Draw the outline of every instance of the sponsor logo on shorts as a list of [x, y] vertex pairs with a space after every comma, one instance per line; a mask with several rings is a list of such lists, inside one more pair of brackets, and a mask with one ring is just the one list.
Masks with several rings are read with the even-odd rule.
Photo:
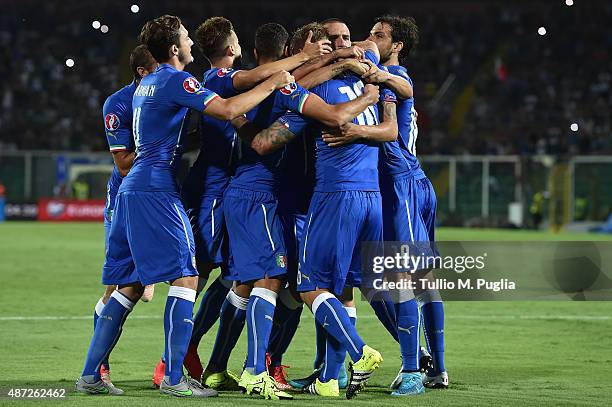
[[276, 259], [276, 263], [278, 267], [285, 268], [287, 267], [287, 259], [285, 255], [283, 254], [279, 254]]

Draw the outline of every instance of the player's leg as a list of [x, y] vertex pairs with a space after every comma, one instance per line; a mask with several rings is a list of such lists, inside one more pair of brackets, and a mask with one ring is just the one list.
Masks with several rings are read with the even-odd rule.
[[228, 371], [228, 363], [231, 353], [235, 346], [244, 328], [246, 317], [246, 313], [251, 287], [247, 285], [239, 284], [235, 283], [233, 288], [229, 291], [221, 307], [218, 331], [208, 364], [202, 377], [202, 384], [207, 387], [219, 390], [239, 390], [238, 383], [238, 377]]
[[164, 355], [165, 363], [165, 375], [160, 387], [160, 393], [183, 397], [205, 397], [218, 395], [213, 391], [205, 389], [196, 382], [183, 375], [183, 362], [192, 333], [193, 323], [192, 318], [197, 286], [197, 271], [195, 267], [195, 251], [193, 235], [180, 198], [177, 193], [129, 192], [125, 195], [129, 201], [128, 232], [129, 241], [140, 282], [145, 285], [169, 280], [171, 285], [169, 290], [164, 314], [165, 350]]
[[[362, 192], [343, 192], [329, 194], [315, 193], [312, 199], [308, 216], [308, 222], [303, 245], [300, 248], [300, 271], [298, 275], [299, 289], [302, 293], [302, 298], [312, 311], [317, 321], [324, 327], [326, 331], [346, 348], [353, 362], [351, 366], [353, 379], [347, 391], [347, 398], [352, 398], [363, 386], [371, 374], [383, 360], [379, 353], [366, 345], [356, 331], [344, 306], [332, 292], [339, 294], [344, 286], [354, 249], [359, 238], [363, 225], [367, 218], [372, 204]], [[334, 231], [330, 237], [330, 230]]]
[[[439, 290], [429, 290], [417, 291], [416, 295], [419, 302], [423, 321], [423, 328], [428, 347], [433, 359], [433, 364], [434, 368], [432, 372], [428, 372], [425, 381], [426, 387], [437, 388], [444, 388], [448, 387], [448, 375], [445, 368], [444, 361], [444, 307]], [[434, 255], [438, 254], [435, 244], [435, 222], [437, 202], [434, 189], [429, 179], [425, 178], [416, 182], [420, 197], [419, 204], [421, 212], [428, 234], [428, 238]], [[434, 279], [433, 272], [429, 271], [423, 277], [430, 280]]]
[[125, 320], [142, 294], [143, 287], [138, 281], [138, 275], [135, 271], [134, 263], [128, 242], [126, 225], [127, 211], [126, 204], [119, 194], [115, 211], [115, 220], [110, 228], [106, 256], [103, 271], [103, 283], [108, 286], [120, 286], [119, 290], [113, 290], [108, 301], [100, 311], [81, 376], [76, 385], [76, 391], [91, 394], [123, 394], [122, 390], [116, 388], [110, 383], [106, 383], [101, 380], [100, 366], [108, 357], [120, 337]]

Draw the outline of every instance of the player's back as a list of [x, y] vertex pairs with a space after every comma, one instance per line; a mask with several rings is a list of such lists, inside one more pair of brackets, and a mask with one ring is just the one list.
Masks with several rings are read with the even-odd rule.
[[132, 169], [122, 184], [121, 191], [133, 190], [148, 191], [177, 191], [178, 187], [175, 178], [177, 169], [184, 150], [184, 141], [187, 129], [184, 125], [188, 118], [189, 108], [201, 110], [217, 95], [209, 91], [206, 100], [192, 96], [206, 94], [200, 83], [187, 72], [180, 71], [168, 64], [161, 64], [155, 72], [146, 76], [135, 91], [133, 99], [133, 128], [136, 151], [136, 157]]
[[[397, 141], [389, 142], [385, 143], [380, 153], [385, 155], [381, 161], [381, 172], [385, 175], [397, 176], [400, 175], [407, 175], [419, 178], [426, 177], [416, 156], [416, 145], [418, 133], [417, 120], [417, 114], [414, 108], [414, 98], [408, 99], [397, 99], [397, 106], [398, 137]], [[406, 70], [403, 66], [395, 65], [383, 67], [391, 73], [405, 79], [412, 87], [413, 83]]]
[[[230, 121], [221, 120], [202, 113], [199, 126], [200, 142], [200, 151], [183, 185], [183, 196], [190, 200], [200, 201], [201, 195], [220, 196], [226, 187], [237, 163], [239, 146], [240, 141], [235, 130]], [[240, 93], [234, 88], [232, 77], [237, 71], [225, 68], [212, 68], [204, 73], [202, 86], [216, 93], [223, 98], [230, 98]]]
[[[322, 192], [349, 190], [378, 191], [378, 146], [358, 142], [340, 147], [329, 147], [319, 135], [316, 140], [316, 176], [315, 191]], [[364, 85], [360, 79], [353, 75], [345, 75], [326, 82], [313, 88], [311, 92], [316, 94], [329, 104], [337, 104], [347, 102], [356, 98], [363, 93]], [[361, 125], [374, 125], [379, 124], [378, 113], [375, 106], [369, 106], [366, 110], [353, 119], [353, 123]]]

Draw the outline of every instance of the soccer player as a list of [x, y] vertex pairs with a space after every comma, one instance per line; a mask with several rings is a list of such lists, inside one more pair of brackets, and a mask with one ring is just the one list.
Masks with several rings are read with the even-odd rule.
[[[398, 140], [402, 155], [398, 157], [406, 160], [410, 170], [403, 175], [393, 174], [390, 178], [397, 182], [399, 187], [400, 177], [404, 178], [401, 189], [395, 190], [402, 193], [394, 196], [393, 200], [405, 200], [406, 208], [411, 212], [407, 214], [408, 230], [404, 219], [404, 225], [395, 224], [395, 230], [404, 229], [391, 240], [409, 241], [420, 243], [430, 243], [432, 251], [437, 254], [435, 247], [435, 231], [436, 197], [432, 184], [423, 171], [416, 156], [416, 145], [418, 133], [417, 118], [413, 97], [400, 102], [398, 109], [398, 117], [400, 128], [400, 134]], [[400, 61], [405, 61], [418, 42], [418, 29], [414, 19], [395, 16], [384, 16], [377, 18], [371, 31], [369, 39], [376, 42], [381, 52], [381, 64], [391, 73], [403, 78], [412, 85], [412, 81], [408, 75], [406, 68], [400, 65]], [[423, 329], [428, 347], [433, 359], [433, 370], [427, 371], [423, 383], [430, 388], [448, 388], [448, 375], [444, 366], [444, 312], [442, 300], [438, 290], [424, 290], [417, 289], [415, 293], [418, 301], [423, 319]], [[417, 278], [434, 278], [430, 269], [416, 271]], [[403, 379], [396, 392], [402, 392]], [[415, 365], [403, 366], [403, 372], [406, 368], [413, 369]], [[413, 353], [402, 359], [413, 359]], [[400, 315], [398, 321], [398, 327], [402, 324]], [[399, 303], [400, 310], [405, 306]], [[384, 72], [376, 75], [385, 76]], [[400, 335], [400, 345], [402, 342], [402, 335]], [[393, 168], [388, 169], [393, 173]], [[411, 304], [411, 309], [416, 306]]]
[[[134, 148], [132, 134], [132, 97], [136, 88], [143, 77], [155, 70], [157, 64], [144, 45], [139, 45], [130, 53], [130, 67], [134, 78], [131, 84], [124, 87], [107, 98], [103, 107], [103, 115], [106, 138], [115, 164], [107, 186], [106, 203], [104, 213], [105, 245], [105, 262], [104, 267], [122, 267], [109, 255], [109, 237], [115, 198], [122, 180], [127, 174], [132, 166], [134, 158]], [[104, 307], [117, 285], [107, 285], [103, 297], [97, 302], [94, 312], [94, 331], [98, 319]], [[100, 366], [100, 374], [103, 381], [110, 384], [110, 367], [107, 356]]]
[[160, 65], [154, 72], [143, 79], [133, 95], [133, 129], [136, 153], [133, 167], [122, 183], [117, 196], [111, 233], [123, 247], [130, 247], [125, 254], [126, 263], [138, 264], [137, 268], [114, 273], [107, 283], [119, 285], [102, 311], [95, 330], [82, 374], [77, 383], [77, 391], [90, 394], [111, 394], [111, 388], [100, 379], [99, 366], [117, 342], [123, 323], [144, 291], [144, 285], [165, 281], [171, 282], [164, 317], [166, 374], [160, 386], [161, 393], [182, 397], [207, 397], [217, 395], [216, 391], [203, 388], [198, 382], [183, 375], [182, 365], [193, 327], [192, 314], [197, 285], [197, 272], [195, 268], [195, 254], [191, 229], [187, 227], [188, 219], [179, 196], [175, 176], [184, 147], [184, 123], [190, 110], [203, 111], [220, 119], [228, 120], [245, 113], [262, 101], [276, 89], [284, 87], [294, 79], [283, 70], [246, 93], [225, 100], [204, 87], [183, 68], [194, 60], [191, 54], [192, 41], [178, 17], [166, 15], [147, 22], [141, 31], [140, 38]]
[[[255, 392], [266, 398], [288, 397], [285, 393], [278, 391], [276, 385], [266, 370], [266, 351], [282, 276], [286, 273], [287, 261], [283, 232], [279, 217], [277, 196], [284, 151], [248, 142], [243, 151], [243, 156], [224, 196], [224, 210], [227, 224], [231, 253], [241, 253], [233, 259], [240, 283], [235, 292], [245, 299], [244, 293], [248, 294], [247, 322], [249, 346], [246, 366], [239, 383], [249, 394]], [[351, 119], [379, 97], [377, 92], [367, 92], [361, 97], [342, 105], [330, 106], [318, 97], [310, 94], [295, 83], [277, 92], [275, 100], [269, 99], [247, 115], [257, 128], [266, 128], [288, 109], [319, 120], [329, 126], [337, 126]], [[281, 57], [285, 42], [281, 41], [274, 47], [265, 47], [275, 51], [269, 55], [263, 48], [257, 50], [258, 62], [262, 63]], [[246, 126], [238, 125], [240, 137], [248, 140], [251, 133], [243, 134]], [[274, 24], [269, 31], [283, 31], [282, 27]], [[282, 127], [291, 129], [292, 122], [284, 122]], [[266, 247], [270, 252], [262, 252], [261, 247]], [[269, 43], [276, 42], [272, 38]]]
[[[202, 114], [200, 127], [201, 147], [197, 160], [190, 170], [182, 188], [182, 195], [193, 230], [196, 249], [196, 262], [199, 274], [199, 287], [204, 287], [211, 270], [218, 266], [222, 266], [222, 276], [227, 276], [228, 252], [223, 211], [223, 195], [238, 159], [239, 142], [235, 131], [229, 122]], [[196, 31], [196, 42], [212, 66], [204, 73], [203, 86], [225, 98], [231, 97], [254, 86], [281, 70], [291, 70], [314, 57], [332, 50], [326, 41], [309, 42], [302, 53], [283, 59], [260, 65], [252, 70], [233, 70], [234, 64], [242, 58], [242, 51], [232, 23], [224, 17], [213, 17], [204, 21]], [[185, 365], [191, 377], [200, 380], [208, 387], [223, 390], [237, 390], [237, 379], [229, 372], [217, 368], [204, 372], [197, 350], [201, 338], [219, 318], [220, 312], [240, 312], [231, 309], [230, 302], [235, 294], [229, 292], [231, 281], [219, 278], [208, 288], [201, 301], [199, 310], [195, 316], [193, 333], [185, 360]], [[154, 374], [154, 383], [158, 386], [162, 379], [164, 366], [160, 360]], [[212, 354], [213, 358], [221, 361], [230, 349], [225, 348], [222, 352]], [[237, 319], [227, 328], [237, 324]]]

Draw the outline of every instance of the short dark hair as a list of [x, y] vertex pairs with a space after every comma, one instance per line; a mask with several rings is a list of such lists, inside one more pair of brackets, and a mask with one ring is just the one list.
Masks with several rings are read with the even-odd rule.
[[266, 23], [257, 28], [255, 35], [255, 48], [259, 57], [262, 57], [277, 60], [282, 58], [289, 36], [288, 32], [281, 24], [275, 23]]
[[339, 18], [334, 17], [323, 20], [323, 21], [319, 22], [323, 25], [331, 23], [341, 23], [347, 25], [345, 21]]
[[156, 63], [155, 59], [149, 51], [146, 45], [140, 44], [132, 50], [129, 60], [131, 70], [136, 80], [141, 79], [141, 78], [137, 70], [138, 67], [145, 67], [148, 71], [152, 71]]
[[419, 31], [414, 18], [410, 17], [405, 17], [385, 15], [386, 16], [381, 16], [375, 19], [375, 23], [387, 23], [391, 28], [392, 42], [403, 42], [403, 47], [399, 54], [400, 60], [405, 60], [409, 55], [411, 51], [415, 49], [419, 41]]
[[196, 43], [206, 58], [210, 60], [223, 56], [229, 38], [234, 28], [231, 22], [226, 18], [217, 16], [209, 18], [202, 23], [196, 30]]
[[179, 17], [168, 15], [164, 15], [153, 20], [147, 21], [143, 27], [139, 36], [139, 41], [147, 47], [149, 51], [156, 61], [160, 63], [167, 62], [170, 58], [169, 48], [173, 45], [180, 47], [180, 33], [181, 21]]
[[322, 24], [317, 22], [313, 22], [298, 28], [294, 33], [291, 39], [290, 46], [290, 53], [293, 55], [299, 52], [304, 46], [310, 30], [313, 34], [311, 41], [314, 42], [319, 41], [323, 39], [327, 39], [327, 33]]

